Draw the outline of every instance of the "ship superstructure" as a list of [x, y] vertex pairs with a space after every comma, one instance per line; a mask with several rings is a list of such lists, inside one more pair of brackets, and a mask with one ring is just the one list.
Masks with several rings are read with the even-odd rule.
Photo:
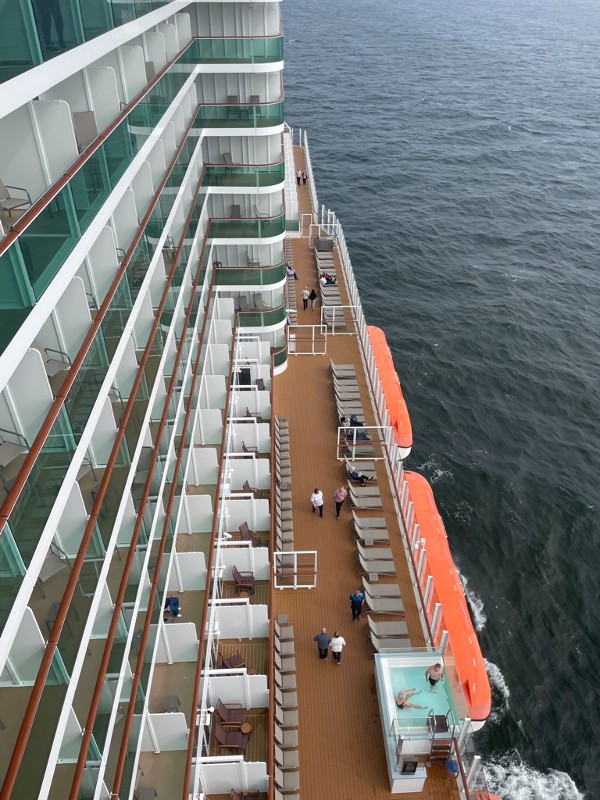
[[[327, 741], [311, 756], [309, 741], [315, 734], [310, 688], [315, 679], [307, 656], [317, 612], [300, 599], [318, 593], [319, 547], [307, 539], [313, 519], [307, 504], [315, 471], [334, 470], [337, 484], [356, 463], [372, 470], [382, 490], [373, 513], [356, 485], [353, 518], [363, 560], [356, 579], [368, 582], [372, 606], [361, 664], [361, 680], [377, 674], [379, 727], [368, 743], [379, 759], [375, 777], [365, 773], [372, 797], [387, 797], [391, 789], [424, 797], [468, 796], [478, 774], [478, 760], [470, 756], [468, 711], [403, 476], [401, 458], [377, 373], [341, 227], [332, 212], [319, 211], [305, 136], [296, 147], [283, 115], [283, 36], [279, 2], [148, 2], [89, 0], [23, 0], [1, 24], [0, 85], [0, 771], [1, 798], [183, 798], [318, 797], [310, 783], [327, 762]], [[449, 676], [444, 724], [429, 709], [405, 731], [394, 710], [392, 671], [426, 665], [435, 657], [443, 660]], [[321, 411], [330, 428], [319, 463], [300, 430], [311, 423], [298, 403], [313, 380], [335, 390]], [[368, 536], [359, 531], [380, 510], [389, 524], [389, 581], [374, 555], [385, 525], [371, 522]], [[329, 359], [346, 361], [360, 378], [355, 391], [338, 386]], [[402, 647], [391, 648], [387, 609], [402, 603]], [[366, 437], [339, 424], [340, 411], [361, 407]], [[304, 319], [301, 294], [305, 282], [320, 288], [320, 300]], [[319, 258], [337, 275], [335, 292], [319, 284]], [[402, 600], [382, 589], [397, 579]], [[456, 762], [459, 780], [444, 765]]]

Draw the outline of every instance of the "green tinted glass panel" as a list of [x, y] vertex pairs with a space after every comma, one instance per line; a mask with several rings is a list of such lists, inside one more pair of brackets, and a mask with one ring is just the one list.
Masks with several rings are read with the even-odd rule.
[[201, 127], [265, 127], [283, 124], [284, 105], [282, 101], [277, 103], [233, 104], [203, 105], [196, 116], [196, 126]]
[[204, 185], [211, 186], [221, 186], [258, 188], [276, 185], [284, 182], [285, 176], [285, 166], [283, 162], [277, 164], [261, 166], [243, 166], [239, 165], [217, 166], [210, 165], [205, 168]]
[[221, 62], [258, 63], [266, 63], [279, 61], [283, 60], [283, 37], [260, 37], [256, 38], [239, 38], [199, 39], [195, 40], [182, 58], [182, 63], [194, 64], [199, 63]]
[[220, 268], [215, 271], [215, 285], [220, 286], [232, 286], [236, 285], [245, 286], [255, 285], [266, 286], [281, 282], [285, 276], [285, 263], [271, 267], [235, 268]]

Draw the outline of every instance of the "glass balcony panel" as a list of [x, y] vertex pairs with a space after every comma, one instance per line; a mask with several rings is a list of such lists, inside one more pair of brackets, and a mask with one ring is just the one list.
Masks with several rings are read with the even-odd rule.
[[282, 101], [272, 103], [246, 104], [234, 104], [202, 105], [196, 117], [196, 125], [201, 128], [208, 127], [265, 127], [283, 124], [284, 105]]
[[264, 63], [283, 61], [283, 37], [278, 37], [234, 38], [221, 38], [199, 39], [195, 40], [182, 57], [182, 63], [186, 64], [207, 63]]
[[2, 26], [0, 24], [0, 83], [9, 80], [16, 76], [41, 63], [43, 59], [31, 2], [17, 2], [10, 5], [10, 13], [3, 14]]
[[265, 286], [278, 283], [285, 277], [285, 263], [279, 265], [253, 268], [244, 267], [246, 268], [227, 267], [216, 269], [215, 282], [215, 286], [232, 286], [237, 285], [241, 286], [258, 285]]
[[241, 312], [238, 317], [240, 327], [265, 327], [275, 325], [286, 320], [286, 310], [284, 306], [277, 308], [264, 311]]
[[212, 219], [209, 234], [210, 238], [244, 238], [253, 239], [271, 237], [279, 235], [285, 232], [285, 215], [268, 219], [242, 219], [238, 220], [226, 219]]
[[225, 166], [217, 165], [207, 165], [203, 182], [207, 186], [247, 187], [254, 188], [273, 186], [284, 182], [285, 176], [285, 164], [281, 163], [266, 165], [229, 165]]

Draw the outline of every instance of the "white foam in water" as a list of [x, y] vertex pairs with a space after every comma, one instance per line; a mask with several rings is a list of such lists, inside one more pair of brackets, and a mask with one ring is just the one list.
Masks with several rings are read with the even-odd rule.
[[484, 628], [487, 621], [487, 617], [485, 613], [483, 602], [479, 596], [469, 589], [469, 583], [467, 578], [463, 576], [457, 568], [460, 579], [462, 583], [465, 596], [469, 604], [475, 627], [477, 631], [481, 631]]
[[503, 675], [499, 667], [491, 661], [484, 659], [486, 669], [494, 695], [494, 706], [489, 718], [489, 722], [494, 723], [499, 721], [504, 715], [510, 706], [509, 700], [510, 696], [510, 691]]
[[489, 790], [497, 794], [504, 800], [584, 800], [584, 795], [579, 792], [574, 782], [567, 773], [554, 770], [550, 770], [546, 773], [541, 773], [522, 762], [518, 756], [513, 754], [493, 759], [483, 764], [484, 772]]
[[429, 459], [419, 466], [417, 468], [420, 472], [425, 473], [429, 481], [432, 485], [445, 478], [453, 479], [453, 475], [451, 471], [442, 469], [439, 459], [433, 454]]

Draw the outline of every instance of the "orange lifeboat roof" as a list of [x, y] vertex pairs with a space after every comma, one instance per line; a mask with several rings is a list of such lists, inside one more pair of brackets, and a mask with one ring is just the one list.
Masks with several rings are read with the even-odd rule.
[[484, 661], [466, 602], [462, 585], [451, 554], [445, 529], [430, 485], [424, 477], [419, 474], [406, 471], [405, 475], [414, 507], [415, 519], [419, 526], [419, 534], [425, 542], [427, 560], [441, 607], [445, 625], [449, 638], [458, 674], [467, 704], [469, 717], [475, 721], [484, 721], [489, 716], [491, 709], [491, 690]]
[[395, 429], [395, 438], [400, 447], [411, 449], [413, 442], [412, 425], [406, 404], [403, 395], [399, 378], [394, 366], [392, 355], [387, 342], [385, 334], [379, 327], [369, 326], [367, 328], [384, 393], [391, 422]]

